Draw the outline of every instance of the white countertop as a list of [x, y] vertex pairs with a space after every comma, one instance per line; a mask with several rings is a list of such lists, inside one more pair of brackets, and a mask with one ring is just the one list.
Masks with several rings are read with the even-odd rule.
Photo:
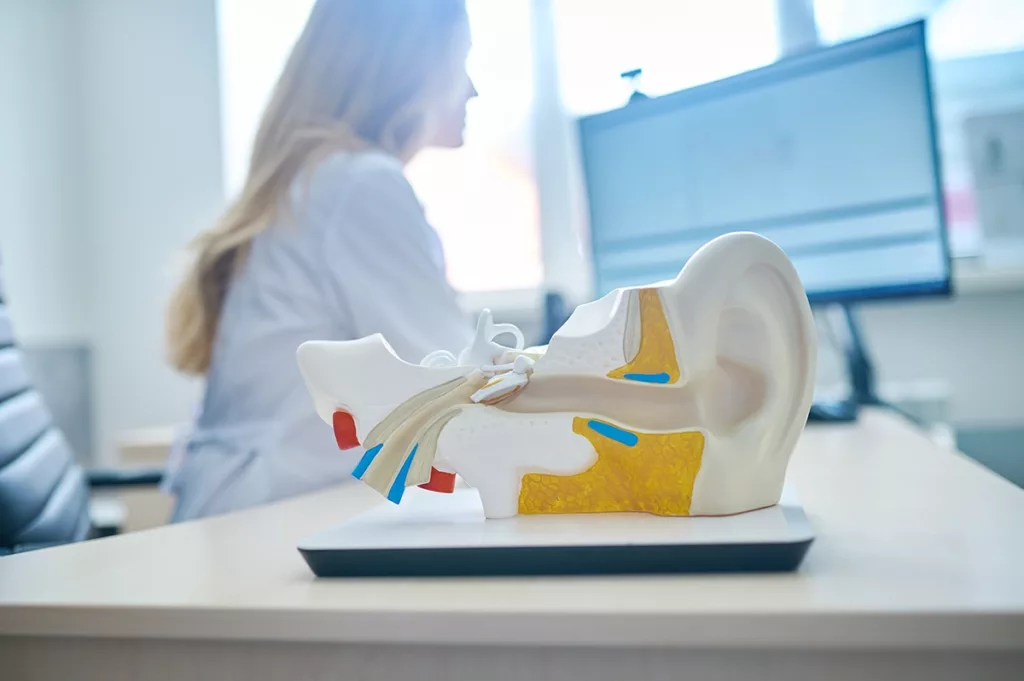
[[237, 514], [0, 559], [0, 635], [401, 643], [721, 647], [1024, 649], [1024, 492], [959, 453], [940, 448], [897, 417], [870, 411], [854, 426], [812, 426], [804, 435], [789, 471], [818, 535], [800, 571], [792, 574], [589, 578], [317, 580], [294, 548], [305, 537], [377, 502], [379, 497], [362, 486], [352, 485]]

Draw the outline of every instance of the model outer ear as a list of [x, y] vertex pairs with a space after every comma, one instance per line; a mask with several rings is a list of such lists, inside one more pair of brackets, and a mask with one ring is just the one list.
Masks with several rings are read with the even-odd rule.
[[731, 513], [778, 502], [788, 461], [805, 424], [813, 395], [817, 342], [811, 310], [797, 272], [784, 252], [770, 240], [753, 233], [731, 233], [709, 242], [691, 258], [675, 282], [660, 291], [675, 314], [671, 322], [683, 381], [693, 383], [703, 426], [709, 434], [708, 450], [694, 494], [694, 513]]

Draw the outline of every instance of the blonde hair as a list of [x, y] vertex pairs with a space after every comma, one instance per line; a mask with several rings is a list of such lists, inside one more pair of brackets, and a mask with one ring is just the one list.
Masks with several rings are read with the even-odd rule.
[[433, 118], [443, 100], [460, 95], [462, 69], [469, 42], [464, 0], [317, 0], [277, 83], [256, 135], [245, 187], [214, 226], [198, 236], [192, 245], [197, 254], [189, 272], [171, 297], [167, 323], [170, 362], [186, 373], [203, 374], [209, 369], [219, 318], [228, 286], [248, 254], [252, 240], [285, 210], [289, 189], [296, 178], [336, 151], [374, 147], [406, 160], [425, 144], [434, 126]]

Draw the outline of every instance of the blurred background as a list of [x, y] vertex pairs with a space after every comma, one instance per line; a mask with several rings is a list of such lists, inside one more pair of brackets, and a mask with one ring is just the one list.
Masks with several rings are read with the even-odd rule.
[[[475, 39], [470, 68], [481, 95], [471, 103], [465, 148], [423, 153], [408, 172], [445, 247], [451, 281], [461, 292], [467, 313], [490, 306], [498, 320], [516, 323], [535, 339], [542, 333], [545, 291], [557, 291], [573, 304], [594, 295], [575, 118], [625, 105], [633, 89], [619, 73], [642, 67], [641, 88], [649, 95], [665, 94], [770, 64], [784, 54], [865, 35], [918, 18], [926, 18], [953, 269], [954, 296], [865, 304], [860, 312], [883, 396], [946, 432], [964, 451], [1021, 485], [1024, 481], [1024, 135], [1020, 133], [1024, 98], [1024, 1], [1011, 0], [467, 0]], [[11, 315], [35, 379], [83, 463], [109, 463], [136, 455], [160, 460], [174, 426], [190, 418], [201, 386], [173, 372], [164, 362], [163, 317], [167, 298], [181, 271], [183, 250], [191, 236], [210, 223], [243, 180], [251, 139], [270, 89], [309, 11], [311, 0], [0, 0], [0, 259]], [[1018, 122], [1007, 126], [1011, 160], [996, 199], [978, 200], [984, 188], [971, 161], [970, 126], [997, 114]], [[822, 395], [839, 389], [844, 376], [838, 359], [823, 353], [819, 384]], [[499, 236], [507, 244], [500, 259], [480, 257]]]

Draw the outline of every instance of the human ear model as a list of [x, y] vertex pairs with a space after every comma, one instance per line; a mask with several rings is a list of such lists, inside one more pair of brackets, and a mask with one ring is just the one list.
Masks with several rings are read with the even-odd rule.
[[[524, 514], [640, 512], [669, 516], [734, 514], [773, 505], [779, 502], [788, 462], [806, 420], [812, 398], [817, 342], [807, 297], [792, 264], [776, 245], [755, 233], [733, 233], [714, 239], [693, 255], [674, 281], [615, 291], [576, 310], [545, 348], [524, 349], [522, 335], [512, 326], [494, 324], [488, 311], [481, 316], [473, 344], [458, 356], [445, 352], [430, 353], [418, 366], [400, 360], [380, 335], [344, 342], [313, 341], [298, 348], [299, 365], [320, 416], [334, 428], [340, 447], [363, 447], [364, 454], [352, 474], [397, 504], [408, 487], [419, 485], [442, 493], [453, 490], [456, 474], [478, 490], [488, 519]], [[513, 333], [517, 346], [506, 347], [494, 342], [501, 333]]]

